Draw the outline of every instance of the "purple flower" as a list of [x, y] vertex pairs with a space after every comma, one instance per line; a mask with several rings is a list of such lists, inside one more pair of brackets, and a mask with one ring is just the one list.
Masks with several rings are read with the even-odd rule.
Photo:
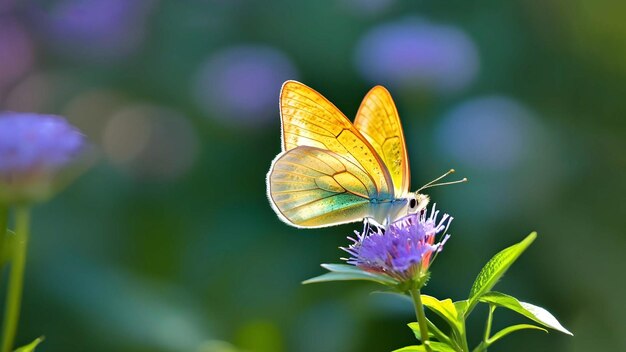
[[44, 38], [50, 49], [61, 55], [74, 60], [79, 59], [105, 64], [126, 58], [137, 51], [146, 34], [145, 28], [153, 7], [153, 0], [67, 0], [65, 1], [55, 1], [50, 4], [43, 4], [43, 2], [31, 2], [29, 9], [33, 26], [38, 33]]
[[440, 220], [436, 221], [439, 213], [433, 206], [429, 217], [425, 209], [420, 213], [406, 216], [394, 222], [385, 230], [375, 228], [366, 222], [362, 233], [355, 231], [357, 238], [348, 238], [354, 242], [347, 248], [342, 248], [352, 256], [346, 262], [368, 271], [386, 274], [400, 281], [413, 280], [426, 273], [431, 263], [432, 255], [440, 251], [450, 235], [445, 235], [441, 242], [435, 244], [435, 236], [439, 233], [445, 233], [452, 219], [448, 214], [444, 214]]
[[49, 195], [51, 182], [57, 172], [74, 161], [85, 148], [84, 136], [74, 127], [61, 117], [49, 115], [42, 115], [30, 113], [0, 112], [0, 201], [18, 201], [39, 199]]
[[479, 68], [479, 56], [476, 46], [470, 37], [461, 29], [455, 26], [436, 23], [419, 18], [409, 17], [378, 25], [367, 32], [360, 41], [356, 49], [356, 64], [362, 76], [368, 81], [402, 89], [417, 89], [442, 93], [450, 93], [455, 92], [469, 85], [476, 76]]
[[213, 118], [234, 126], [255, 128], [274, 120], [276, 105], [279, 98], [279, 93], [278, 89], [285, 80], [297, 78], [297, 70], [295, 66], [286, 54], [273, 47], [258, 45], [242, 45], [223, 49], [215, 53], [201, 66], [195, 84], [194, 91], [197, 103]]

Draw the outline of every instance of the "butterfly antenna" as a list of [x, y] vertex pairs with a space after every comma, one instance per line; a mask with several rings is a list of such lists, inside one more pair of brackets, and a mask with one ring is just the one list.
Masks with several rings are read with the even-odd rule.
[[468, 182], [468, 178], [464, 178], [460, 180], [448, 182], [440, 183], [435, 183], [438, 181], [455, 172], [454, 168], [450, 170], [437, 178], [429, 182], [423, 186], [419, 189], [418, 189], [417, 193], [425, 189], [439, 186], [450, 185], [460, 183]]

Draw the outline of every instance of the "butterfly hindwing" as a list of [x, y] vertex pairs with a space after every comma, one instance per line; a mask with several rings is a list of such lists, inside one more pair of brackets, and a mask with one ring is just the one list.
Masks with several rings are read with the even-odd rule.
[[392, 179], [395, 197], [402, 197], [408, 193], [410, 185], [410, 172], [405, 141], [402, 128], [397, 110], [389, 92], [383, 86], [376, 86], [370, 90], [363, 100], [357, 114], [354, 125], [378, 154], [386, 167]]
[[346, 157], [325, 149], [306, 146], [298, 146], [279, 155], [274, 161], [268, 175], [268, 194], [275, 209], [284, 221], [302, 227], [320, 227], [357, 221], [369, 216], [370, 206], [370, 200], [385, 197], [380, 194], [372, 177]]

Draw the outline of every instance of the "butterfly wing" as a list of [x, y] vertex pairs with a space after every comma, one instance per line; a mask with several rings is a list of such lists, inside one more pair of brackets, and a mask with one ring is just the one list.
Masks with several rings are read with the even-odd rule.
[[321, 227], [357, 221], [369, 216], [370, 208], [370, 199], [377, 199], [381, 197], [371, 176], [347, 158], [331, 151], [314, 147], [300, 146], [280, 154], [273, 162], [268, 175], [268, 195], [275, 211], [284, 222], [300, 227]]
[[402, 128], [397, 110], [389, 92], [383, 86], [376, 86], [370, 90], [363, 100], [357, 114], [354, 125], [369, 143], [381, 158], [389, 173], [393, 183], [394, 193], [397, 198], [402, 197], [409, 192], [410, 182], [410, 171], [405, 141]]
[[283, 143], [283, 151], [288, 151], [301, 146], [310, 146], [335, 153], [361, 170], [371, 178], [379, 194], [387, 198], [394, 198], [394, 191], [390, 174], [377, 152], [348, 119], [330, 102], [319, 93], [304, 84], [294, 81], [288, 81], [283, 84], [280, 97], [280, 106]]

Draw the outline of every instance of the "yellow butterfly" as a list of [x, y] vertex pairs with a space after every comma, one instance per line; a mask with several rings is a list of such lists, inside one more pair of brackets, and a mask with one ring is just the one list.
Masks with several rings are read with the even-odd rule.
[[273, 161], [267, 176], [267, 192], [272, 207], [281, 220], [293, 226], [307, 228], [314, 228], [359, 221], [367, 217], [381, 224], [385, 224], [409, 213], [417, 212], [425, 208], [429, 200], [429, 196], [419, 193], [422, 189], [450, 183], [433, 183], [453, 172], [452, 170], [414, 192], [409, 191], [410, 173], [405, 140], [396, 107], [388, 91], [382, 85], [372, 88], [361, 103], [353, 125], [341, 111], [319, 93], [304, 84], [294, 81], [287, 81], [282, 86], [280, 100], [282, 151]]

